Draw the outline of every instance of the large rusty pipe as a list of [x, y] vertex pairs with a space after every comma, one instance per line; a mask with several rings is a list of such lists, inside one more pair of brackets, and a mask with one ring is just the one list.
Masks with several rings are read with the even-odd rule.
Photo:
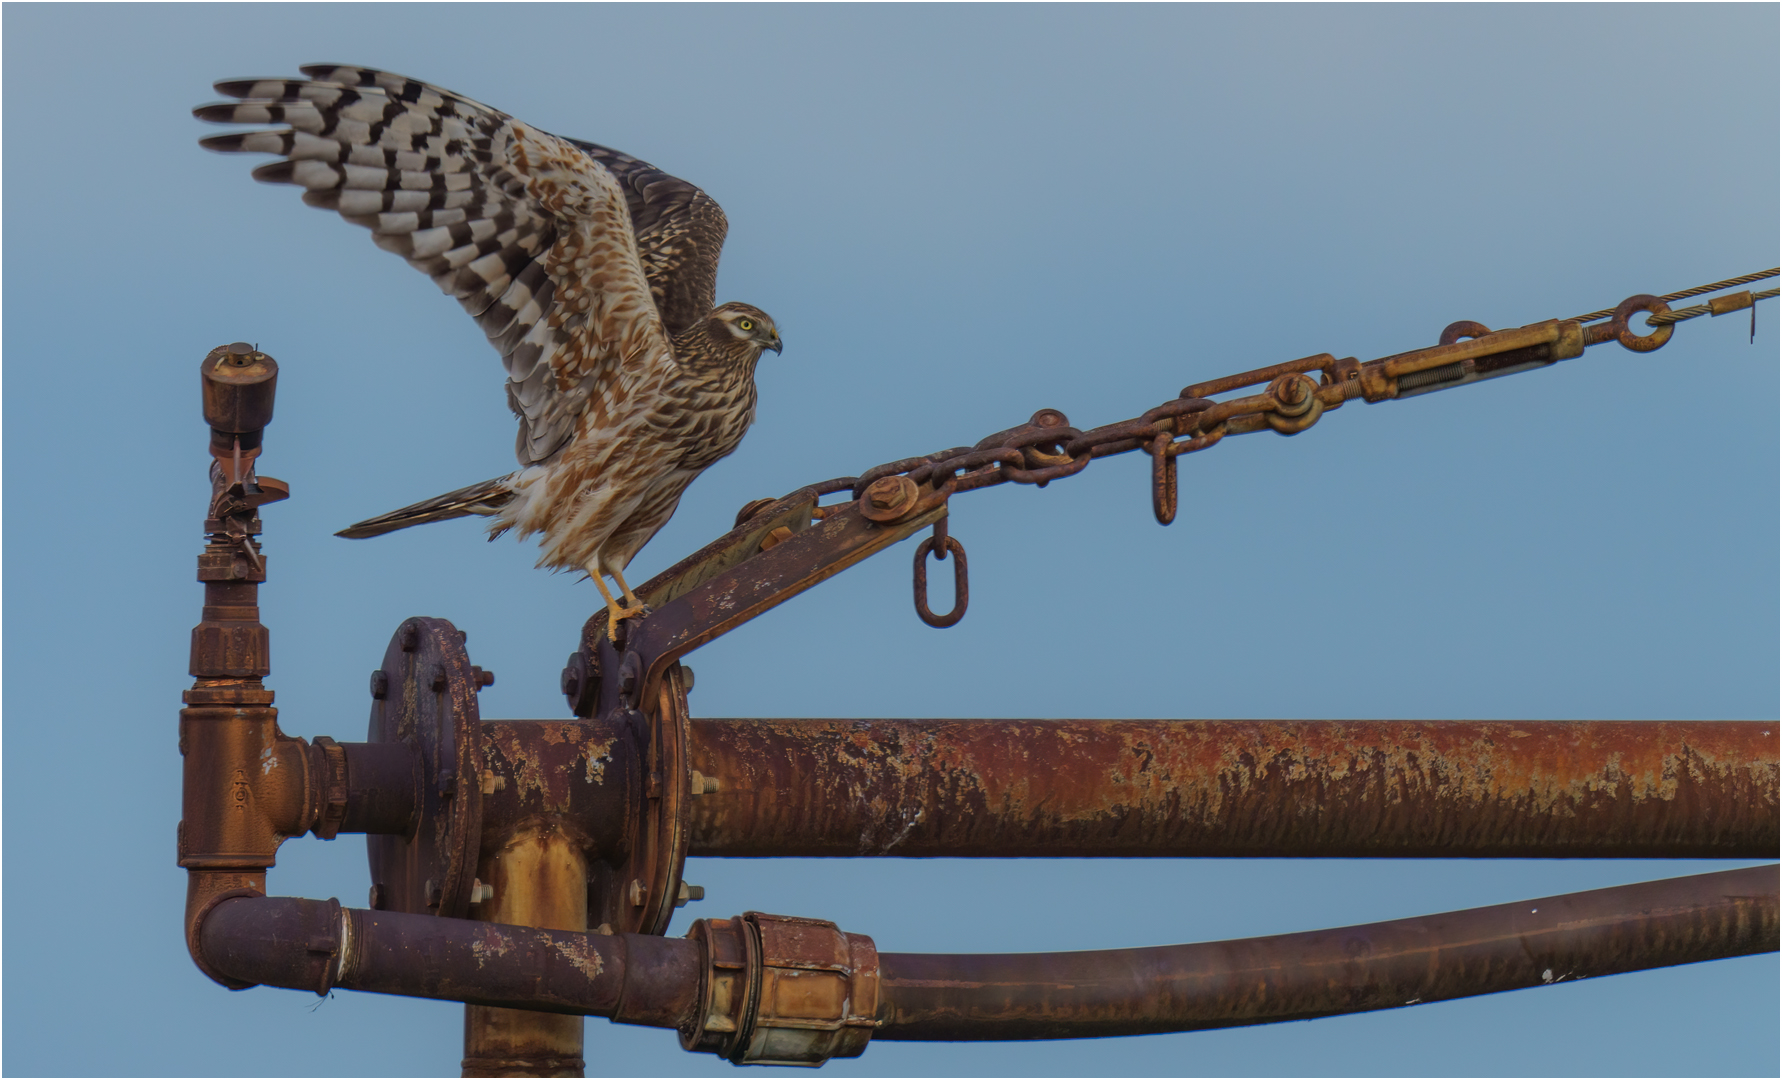
[[324, 993], [333, 987], [506, 1008], [609, 1017], [619, 1022], [675, 1028], [697, 1007], [701, 969], [700, 947], [693, 941], [632, 934], [600, 935], [392, 912], [344, 908], [336, 902], [284, 897], [239, 897], [218, 902], [204, 917], [198, 932], [204, 960], [239, 985], [266, 985]]
[[1772, 865], [1338, 929], [1225, 942], [1093, 952], [986, 955], [882, 954], [877, 1040], [1008, 1040], [1112, 1036], [1244, 1026], [1398, 1007], [1692, 962], [1778, 950], [1778, 872]]
[[835, 856], [1678, 857], [1775, 858], [1778, 854], [1778, 743], [1776, 722], [1628, 722], [948, 720], [694, 719], [691, 728], [691, 768], [718, 781], [718, 790], [691, 803], [691, 856]]
[[[490, 892], [475, 898], [475, 916], [493, 923], [576, 931], [586, 931], [588, 861], [579, 841], [546, 819], [540, 819], [506, 837], [498, 849], [485, 855], [479, 866], [479, 879]], [[584, 1073], [582, 1018], [576, 1016], [466, 1004], [462, 1077], [582, 1077]]]

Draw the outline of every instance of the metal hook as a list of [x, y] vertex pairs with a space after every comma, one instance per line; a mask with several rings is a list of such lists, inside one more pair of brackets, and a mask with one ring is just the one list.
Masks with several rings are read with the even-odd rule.
[[[969, 601], [969, 585], [966, 553], [961, 543], [947, 534], [944, 518], [936, 523], [933, 536], [923, 540], [916, 550], [913, 566], [914, 600], [918, 617], [931, 628], [948, 628], [954, 626], [964, 617]], [[928, 606], [926, 560], [932, 550], [937, 560], [944, 560], [949, 552], [957, 557], [954, 566], [954, 604], [952, 610], [943, 615], [935, 615]]]

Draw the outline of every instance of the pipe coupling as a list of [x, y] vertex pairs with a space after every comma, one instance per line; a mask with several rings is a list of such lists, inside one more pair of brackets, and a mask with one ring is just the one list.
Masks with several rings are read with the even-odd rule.
[[879, 988], [879, 962], [876, 947], [868, 936], [842, 932], [833, 922], [750, 912], [737, 918], [698, 920], [687, 936], [702, 945], [702, 968], [699, 1006], [679, 1031], [686, 1050], [713, 1053], [740, 1065], [818, 1066], [835, 1057], [857, 1057], [865, 1050], [875, 1027]]

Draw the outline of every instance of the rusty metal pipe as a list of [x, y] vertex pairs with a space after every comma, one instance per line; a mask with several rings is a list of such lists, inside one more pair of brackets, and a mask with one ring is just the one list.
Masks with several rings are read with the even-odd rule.
[[347, 798], [340, 832], [405, 835], [413, 831], [420, 781], [420, 765], [417, 752], [410, 746], [400, 743], [341, 743], [345, 764]]
[[402, 913], [344, 908], [336, 902], [283, 897], [233, 897], [214, 905], [203, 918], [198, 935], [205, 961], [240, 985], [269, 985], [321, 993], [338, 988], [566, 1014], [608, 1017], [618, 1022], [657, 1027], [678, 1027], [698, 1005], [702, 957], [695, 941], [632, 934], [598, 935]]
[[1243, 1026], [1391, 1008], [1693, 962], [1778, 950], [1778, 872], [1774, 865], [1578, 893], [1423, 917], [1289, 935], [1166, 947], [1070, 953], [955, 955], [881, 953], [880, 1004], [874, 1040], [1000, 1040], [1096, 1037]]
[[[485, 890], [473, 898], [473, 915], [492, 923], [575, 931], [586, 931], [588, 860], [579, 841], [546, 819], [542, 819], [506, 838], [497, 850], [486, 852], [479, 866], [479, 883]], [[583, 1077], [583, 1022], [581, 1017], [466, 1004], [461, 1074], [465, 1077]]]
[[691, 724], [690, 768], [718, 780], [718, 790], [691, 803], [691, 856], [1656, 857], [1776, 858], [1779, 849], [1777, 724], [1769, 722], [1149, 721], [774, 720], [696, 719]]

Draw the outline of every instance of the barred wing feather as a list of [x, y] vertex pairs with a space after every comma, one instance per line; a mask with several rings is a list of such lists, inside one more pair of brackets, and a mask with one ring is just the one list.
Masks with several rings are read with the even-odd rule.
[[[212, 136], [201, 144], [216, 151], [274, 153], [284, 159], [255, 169], [256, 179], [304, 187], [304, 201], [372, 229], [375, 242], [428, 275], [475, 318], [504, 360], [510, 405], [521, 420], [516, 452], [522, 466], [548, 461], [582, 429], [623, 413], [625, 395], [675, 361], [654, 293], [678, 296], [672, 279], [658, 286], [647, 277], [633, 228], [633, 200], [649, 203], [654, 171], [668, 212], [654, 220], [693, 222], [672, 233], [672, 246], [693, 251], [694, 279], [704, 253], [679, 233], [711, 234], [709, 203], [719, 225], [708, 259], [712, 278], [723, 235], [721, 211], [702, 192], [623, 155], [620, 164], [642, 182], [629, 193], [596, 154], [471, 100], [414, 80], [361, 67], [303, 66], [307, 80], [241, 80], [216, 83], [217, 92], [240, 100], [193, 110], [201, 120], [231, 124], [283, 124], [283, 128]], [[657, 258], [672, 276], [681, 264]]]

